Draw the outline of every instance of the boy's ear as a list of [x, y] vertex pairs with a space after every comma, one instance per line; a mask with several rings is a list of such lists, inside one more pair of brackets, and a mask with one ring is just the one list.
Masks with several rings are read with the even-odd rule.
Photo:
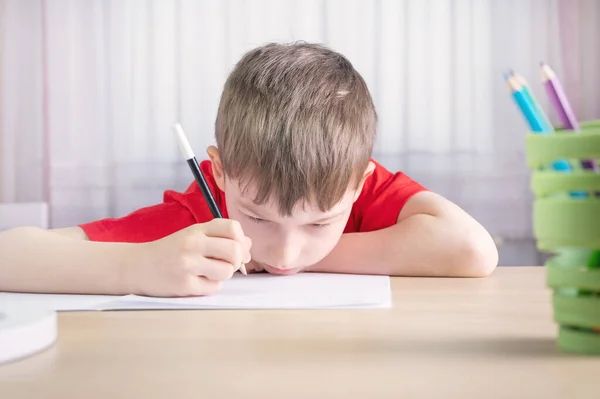
[[224, 191], [225, 185], [225, 177], [220, 157], [219, 150], [214, 146], [209, 146], [207, 149], [207, 153], [211, 161], [213, 175], [215, 179], [217, 185], [221, 191]]
[[367, 167], [364, 172], [363, 176], [356, 190], [354, 195], [353, 202], [355, 202], [359, 197], [362, 191], [365, 182], [367, 178], [373, 174], [375, 168], [375, 164], [371, 161], [370, 161], [367, 166]]

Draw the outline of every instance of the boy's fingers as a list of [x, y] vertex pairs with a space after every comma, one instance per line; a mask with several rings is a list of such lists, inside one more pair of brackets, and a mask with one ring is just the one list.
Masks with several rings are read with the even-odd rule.
[[191, 273], [197, 276], [203, 276], [212, 281], [222, 281], [230, 279], [233, 275], [237, 269], [237, 268], [228, 262], [223, 261], [215, 259], [205, 259], [195, 267], [190, 270]]
[[250, 251], [252, 243], [251, 239], [249, 237], [245, 237], [246, 246], [245, 247], [244, 263], [249, 263], [251, 260], [251, 253]]
[[[203, 233], [205, 236], [215, 238], [223, 238], [237, 241], [243, 245], [243, 257], [241, 262], [247, 263], [251, 260], [250, 251], [252, 243], [251, 239], [244, 235], [240, 223], [234, 220], [218, 218], [206, 223], [200, 225]], [[224, 258], [220, 256], [216, 255], [214, 256], [220, 259], [229, 260], [228, 258]]]
[[202, 228], [203, 232], [206, 236], [213, 237], [227, 238], [239, 241], [241, 244], [245, 244], [245, 236], [243, 232], [242, 228], [239, 222], [231, 219], [218, 218], [206, 223], [202, 224]]
[[222, 283], [221, 281], [214, 281], [202, 276], [190, 276], [187, 282], [186, 293], [185, 295], [190, 295], [195, 296], [212, 294], [217, 292], [221, 289]]
[[246, 255], [242, 247], [242, 244], [237, 241], [231, 239], [211, 237], [207, 237], [201, 241], [199, 250], [201, 255], [207, 258], [211, 258], [227, 262], [234, 266], [235, 270], [237, 270], [243, 262]]

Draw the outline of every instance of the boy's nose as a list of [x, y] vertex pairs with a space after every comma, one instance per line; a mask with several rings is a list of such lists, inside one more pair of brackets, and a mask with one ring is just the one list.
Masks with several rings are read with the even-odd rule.
[[297, 243], [290, 242], [282, 243], [272, 250], [272, 254], [271, 265], [276, 268], [283, 270], [294, 268], [297, 260], [300, 253], [300, 245]]

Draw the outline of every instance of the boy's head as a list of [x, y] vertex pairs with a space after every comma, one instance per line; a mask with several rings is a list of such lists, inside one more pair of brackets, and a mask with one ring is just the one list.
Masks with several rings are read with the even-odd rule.
[[364, 180], [373, 169], [370, 159], [375, 136], [377, 117], [369, 91], [363, 79], [344, 56], [322, 46], [303, 43], [288, 44], [269, 44], [246, 53], [238, 63], [226, 81], [216, 119], [216, 139], [218, 148], [209, 148], [215, 177], [221, 189], [225, 192], [229, 217], [240, 221], [245, 233], [253, 239], [252, 257], [270, 272], [286, 271], [292, 273], [318, 262], [332, 250], [342, 234], [354, 202], [359, 196]]

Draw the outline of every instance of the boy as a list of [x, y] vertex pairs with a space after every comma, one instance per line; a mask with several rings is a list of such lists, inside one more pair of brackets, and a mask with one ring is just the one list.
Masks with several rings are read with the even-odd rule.
[[450, 276], [477, 277], [489, 275], [497, 264], [497, 250], [487, 230], [458, 207], [401, 173], [392, 174], [371, 159], [377, 116], [366, 83], [345, 57], [324, 47], [307, 43], [271, 44], [249, 51], [237, 64], [224, 86], [215, 126], [217, 146], [207, 149], [209, 159], [200, 165], [225, 219], [214, 220], [195, 181], [183, 194], [166, 190], [162, 204], [141, 209], [119, 219], [106, 219], [70, 228], [44, 231], [26, 226], [0, 233], [0, 291], [117, 294], [133, 293], [156, 296], [180, 296], [212, 294], [245, 262], [249, 271], [287, 275], [303, 271], [380, 274], [400, 276]]

